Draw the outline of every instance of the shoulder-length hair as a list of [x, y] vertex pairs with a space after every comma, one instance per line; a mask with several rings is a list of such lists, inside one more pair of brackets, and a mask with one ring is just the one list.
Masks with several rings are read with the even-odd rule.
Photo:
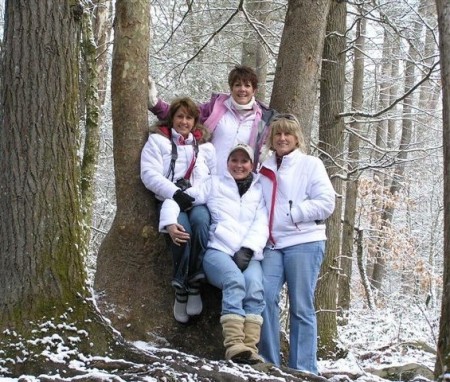
[[161, 133], [161, 126], [167, 126], [169, 130], [173, 127], [173, 123], [174, 117], [176, 113], [180, 108], [184, 108], [187, 113], [194, 118], [194, 126], [191, 132], [197, 140], [199, 144], [204, 143], [210, 141], [211, 137], [211, 132], [203, 125], [199, 123], [200, 111], [197, 105], [191, 98], [187, 97], [181, 97], [173, 100], [170, 105], [169, 112], [167, 120], [158, 122], [152, 127], [150, 132]]
[[191, 98], [187, 97], [181, 97], [173, 100], [170, 105], [169, 109], [169, 113], [167, 122], [170, 127], [172, 127], [174, 117], [176, 113], [180, 108], [184, 108], [188, 114], [194, 118], [194, 127], [198, 123], [200, 115], [200, 111], [197, 105]]
[[297, 147], [301, 152], [305, 153], [307, 152], [303, 132], [299, 122], [295, 116], [291, 114], [279, 114], [274, 116], [270, 124], [270, 133], [267, 145], [270, 150], [274, 151], [273, 142], [275, 134], [282, 133], [287, 133], [293, 135], [297, 138]]

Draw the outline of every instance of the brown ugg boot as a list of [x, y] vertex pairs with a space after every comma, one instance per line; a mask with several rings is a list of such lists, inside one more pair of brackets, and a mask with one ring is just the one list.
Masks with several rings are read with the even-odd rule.
[[244, 317], [234, 314], [226, 314], [221, 316], [220, 321], [222, 325], [224, 340], [224, 345], [226, 349], [225, 354], [225, 358], [239, 363], [246, 363], [252, 353], [252, 350], [244, 344]]
[[252, 350], [251, 356], [249, 357], [248, 362], [253, 364], [266, 362], [258, 353], [258, 349], [257, 346], [260, 340], [261, 326], [263, 322], [262, 316], [253, 314], [248, 314], [250, 315], [246, 315], [244, 325], [244, 336], [245, 334], [244, 343], [245, 345]]

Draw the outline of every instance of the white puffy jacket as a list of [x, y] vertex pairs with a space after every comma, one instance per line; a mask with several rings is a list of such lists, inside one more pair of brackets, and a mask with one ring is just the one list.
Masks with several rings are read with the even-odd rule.
[[[258, 175], [254, 174], [254, 178], [251, 187], [240, 197], [236, 182], [227, 171], [222, 177], [214, 176], [198, 187], [193, 187], [185, 191], [195, 198], [195, 205], [206, 203], [211, 215], [211, 224], [210, 228], [208, 246], [226, 253], [231, 256], [243, 246], [254, 250], [254, 259], [261, 260], [263, 250], [267, 242], [268, 234], [268, 216], [263, 197], [261, 185], [258, 180]], [[175, 201], [168, 198], [162, 205], [159, 228], [161, 232], [165, 232], [165, 226], [176, 223], [180, 209]]]
[[[274, 154], [263, 163], [259, 172], [261, 176], [260, 180], [269, 215], [270, 236], [269, 241], [273, 248], [283, 248], [298, 244], [322, 240], [326, 240], [325, 227], [323, 221], [331, 215], [335, 206], [335, 192], [324, 166], [319, 158], [304, 154], [300, 150], [295, 150], [284, 157], [278, 171]], [[273, 199], [274, 184], [271, 177], [276, 179], [276, 189], [275, 198]]]
[[[156, 198], [160, 200], [171, 198], [178, 188], [174, 183], [177, 180], [184, 177], [191, 163], [194, 153], [193, 144], [177, 145], [177, 152], [178, 156], [175, 162], [174, 172], [173, 176], [167, 177], [169, 172], [172, 155], [172, 145], [169, 138], [159, 133], [151, 133], [148, 138], [141, 153], [141, 178], [146, 188], [155, 193]], [[216, 156], [214, 146], [210, 143], [199, 144], [199, 152], [192, 172], [190, 177], [190, 181], [192, 186], [198, 185], [216, 171]], [[172, 138], [176, 143], [180, 135], [172, 128]], [[191, 133], [188, 138], [187, 143], [191, 143], [193, 139]]]

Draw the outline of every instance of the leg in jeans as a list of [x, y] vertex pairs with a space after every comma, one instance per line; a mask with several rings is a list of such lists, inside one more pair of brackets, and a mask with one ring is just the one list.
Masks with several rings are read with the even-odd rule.
[[288, 290], [290, 306], [290, 347], [289, 362], [288, 366], [295, 369], [302, 370], [317, 374], [317, 329], [316, 314], [314, 304], [314, 293], [324, 254], [325, 245], [325, 241], [316, 241], [297, 245], [283, 249], [284, 266]]
[[202, 263], [208, 240], [210, 223], [210, 214], [206, 205], [200, 205], [192, 208], [188, 213], [191, 230], [192, 231], [191, 238], [191, 248], [189, 262], [189, 269], [188, 273], [189, 281], [194, 282], [205, 278], [203, 270]]
[[261, 263], [263, 272], [263, 279], [265, 306], [263, 313], [263, 323], [261, 333], [261, 338], [259, 346], [260, 353], [266, 361], [274, 364], [280, 367], [280, 318], [279, 299], [281, 290], [285, 280], [283, 262], [283, 254], [278, 250], [273, 250], [267, 247], [264, 251], [264, 258]]
[[191, 241], [191, 248], [189, 260], [188, 275], [188, 299], [186, 311], [189, 316], [199, 315], [203, 309], [203, 305], [200, 293], [200, 284], [201, 280], [205, 279], [202, 263], [208, 240], [210, 221], [210, 216], [208, 208], [204, 205], [200, 205], [192, 208], [188, 213], [192, 233], [190, 243]]
[[245, 312], [243, 308], [243, 301], [246, 296], [246, 288], [244, 275], [237, 266], [230, 255], [214, 249], [208, 248], [205, 253], [203, 261], [203, 267], [208, 280], [211, 284], [222, 290], [222, 310], [221, 315], [234, 314], [245, 317]]
[[263, 278], [262, 271], [261, 262], [257, 260], [251, 260], [248, 267], [243, 273], [245, 281], [246, 289], [246, 293], [245, 297], [243, 301], [243, 308], [246, 315], [250, 314], [257, 315], [261, 315], [265, 305], [264, 301], [263, 282]]
[[[172, 286], [177, 287], [175, 288], [186, 290], [187, 286], [189, 267], [190, 254], [191, 250], [191, 245], [190, 241], [180, 246], [176, 245], [170, 240], [169, 243], [173, 259], [173, 271]], [[192, 236], [192, 232], [188, 214], [185, 212], [180, 212], [178, 219], [178, 223], [182, 225], [187, 233]]]

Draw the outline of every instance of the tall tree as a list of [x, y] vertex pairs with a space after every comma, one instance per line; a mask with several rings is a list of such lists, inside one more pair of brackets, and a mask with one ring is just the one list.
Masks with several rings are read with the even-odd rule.
[[84, 99], [82, 103], [85, 107], [85, 128], [83, 157], [81, 167], [81, 186], [83, 219], [86, 230], [86, 241], [90, 241], [90, 228], [92, 224], [94, 196], [94, 181], [99, 153], [100, 130], [102, 115], [101, 111], [105, 100], [105, 93], [106, 81], [109, 67], [107, 57], [107, 43], [111, 30], [111, 25], [108, 21], [110, 1], [101, 1], [97, 0], [95, 10], [84, 12], [82, 26], [82, 52], [84, 67], [82, 82], [84, 91]]
[[319, 72], [326, 28], [326, 22], [331, 0], [289, 0], [279, 51], [270, 106], [281, 112], [291, 112], [297, 116], [303, 129], [307, 146], [308, 147], [311, 134], [311, 127], [314, 109], [316, 105], [316, 99]]
[[450, 260], [450, 3], [446, 0], [436, 0], [438, 17], [439, 39], [439, 45], [441, 61], [441, 72], [443, 95], [443, 140], [444, 156], [443, 158], [444, 166], [444, 261], [443, 282], [442, 303], [436, 364], [435, 367], [435, 377], [441, 379], [444, 372], [449, 373], [450, 369]]
[[[8, 1], [6, 7], [5, 47], [1, 73], [0, 168], [0, 287], [2, 291], [0, 295], [0, 347], [14, 353], [13, 341], [30, 340], [41, 333], [38, 325], [50, 325], [48, 336], [59, 324], [58, 335], [65, 341], [75, 333], [62, 328], [70, 326], [85, 330], [89, 335], [80, 337], [78, 347], [88, 354], [92, 352], [105, 353], [113, 338], [94, 308], [85, 284], [84, 258], [87, 244], [84, 240], [80, 204], [80, 172], [77, 159], [79, 39], [83, 9], [76, 1], [45, 2], [30, 0], [25, 7], [20, 2]], [[11, 365], [11, 369], [28, 371], [31, 363], [34, 371], [45, 370], [46, 362], [39, 361], [38, 345], [35, 354], [21, 355], [23, 362]], [[7, 354], [5, 358], [15, 360], [15, 355]]]
[[[408, 94], [404, 97], [402, 114], [403, 116], [401, 130], [401, 134], [397, 158], [399, 162], [395, 169], [390, 182], [389, 191], [390, 196], [393, 197], [402, 190], [402, 183], [409, 151], [413, 136], [413, 114], [414, 98], [412, 93], [408, 93], [412, 88], [416, 80], [415, 75], [416, 62], [419, 54], [417, 47], [411, 42], [408, 49], [408, 57], [405, 61], [404, 88], [404, 94]], [[385, 202], [382, 210], [381, 221], [381, 231], [380, 236], [385, 244], [376, 246], [378, 250], [372, 276], [372, 281], [375, 288], [381, 290], [386, 271], [386, 254], [391, 244], [389, 240], [385, 240], [391, 229], [395, 208], [395, 204], [392, 199]], [[416, 23], [413, 29], [413, 42], [419, 40], [420, 33], [423, 27], [421, 23]]]
[[[358, 173], [356, 173], [359, 162], [359, 139], [358, 135], [361, 128], [361, 122], [356, 119], [349, 124], [351, 129], [349, 138], [348, 149], [348, 177], [346, 185], [344, 217], [340, 266], [341, 272], [339, 276], [339, 300], [338, 304], [341, 309], [346, 310], [350, 308], [351, 297], [350, 290], [350, 284], [352, 272], [353, 255], [353, 251], [355, 239], [355, 221], [357, 205], [358, 183]], [[352, 110], [362, 110], [364, 98], [364, 50], [367, 18], [366, 20], [360, 7], [360, 16], [357, 21], [356, 39], [354, 49], [352, 100]]]
[[[345, 65], [346, 59], [345, 55], [346, 47], [346, 2], [332, 1], [326, 25], [327, 35], [324, 47], [320, 86], [320, 110], [319, 147], [323, 155], [321, 155], [337, 195], [342, 195], [343, 189], [341, 177], [337, 176], [343, 167], [344, 137], [344, 120], [338, 116], [344, 109]], [[327, 219], [327, 247], [316, 291], [316, 303], [319, 340], [319, 353], [323, 356], [329, 356], [336, 353], [337, 327], [336, 312], [337, 308], [338, 274], [342, 228], [341, 224], [342, 198], [338, 197], [336, 201], [335, 210], [331, 217]]]
[[258, 91], [256, 95], [257, 99], [263, 102], [265, 101], [267, 88], [266, 83], [268, 63], [268, 59], [264, 44], [258, 36], [255, 36], [256, 33], [253, 28], [257, 30], [261, 29], [260, 26], [267, 26], [270, 22], [270, 12], [269, 12], [271, 1], [264, 1], [259, 0], [248, 3], [248, 13], [252, 15], [256, 22], [252, 20], [252, 30], [247, 33], [243, 42], [242, 55], [242, 64], [255, 68], [260, 83], [258, 87]]
[[94, 286], [99, 295], [99, 305], [105, 314], [126, 338], [152, 341], [190, 353], [217, 359], [222, 357], [222, 340], [219, 322], [220, 309], [208, 310], [215, 293], [205, 296], [205, 311], [194, 325], [187, 327], [178, 324], [173, 318], [172, 306], [173, 302], [172, 289], [170, 285], [171, 257], [165, 247], [164, 241], [158, 232], [158, 219], [153, 196], [144, 186], [140, 178], [140, 154], [148, 135], [147, 82], [150, 39], [150, 6], [147, 0], [133, 1], [117, 0], [115, 5], [116, 15], [114, 26], [114, 43], [112, 69], [112, 104], [115, 180], [117, 209], [113, 223], [99, 250]]

